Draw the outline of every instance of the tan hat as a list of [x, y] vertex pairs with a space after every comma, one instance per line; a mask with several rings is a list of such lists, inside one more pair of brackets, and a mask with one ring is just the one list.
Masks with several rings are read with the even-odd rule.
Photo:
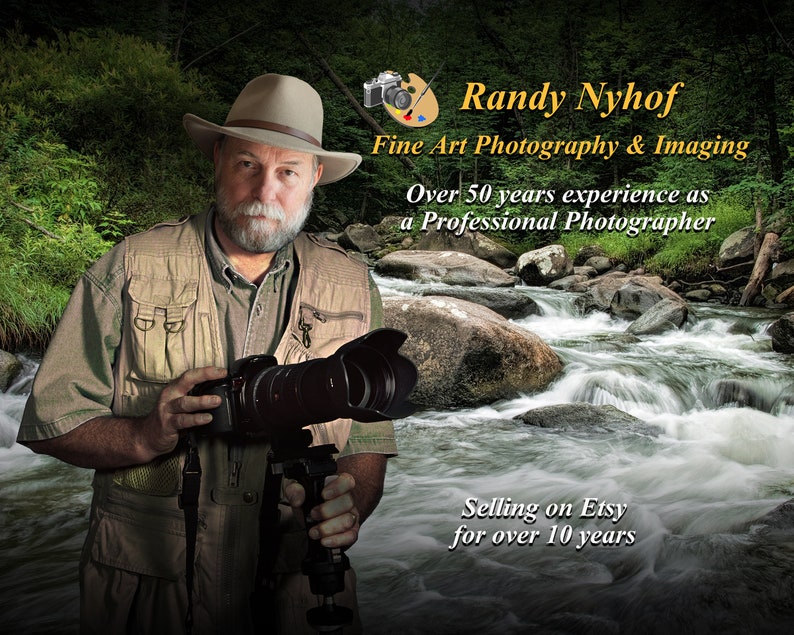
[[294, 77], [275, 74], [266, 74], [253, 79], [245, 86], [232, 106], [222, 127], [190, 114], [184, 116], [183, 123], [188, 133], [203, 153], [213, 160], [214, 143], [224, 134], [253, 142], [316, 155], [323, 166], [323, 172], [318, 184], [330, 183], [341, 179], [353, 172], [363, 160], [358, 154], [326, 151], [322, 147], [323, 107], [319, 94], [307, 83]]

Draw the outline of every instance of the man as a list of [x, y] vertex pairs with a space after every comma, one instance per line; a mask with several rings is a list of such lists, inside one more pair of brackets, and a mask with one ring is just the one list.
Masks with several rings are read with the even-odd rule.
[[[295, 78], [270, 74], [253, 79], [239, 95], [222, 127], [186, 114], [184, 126], [199, 148], [215, 162], [216, 204], [207, 212], [127, 238], [94, 264], [77, 286], [42, 363], [20, 427], [19, 440], [34, 450], [96, 471], [90, 525], [81, 560], [81, 628], [83, 632], [183, 632], [188, 613], [196, 632], [246, 633], [253, 629], [249, 604], [258, 566], [260, 510], [264, 495], [268, 442], [241, 442], [222, 436], [191, 434], [208, 422], [221, 397], [189, 393], [199, 383], [224, 377], [232, 361], [254, 354], [273, 354], [283, 365], [331, 355], [340, 345], [380, 325], [380, 300], [365, 268], [336, 247], [300, 232], [308, 214], [314, 186], [344, 178], [358, 167], [361, 157], [322, 149], [322, 103], [314, 88]], [[315, 444], [333, 443], [340, 449], [339, 476], [323, 489], [324, 502], [313, 509], [310, 537], [331, 548], [347, 548], [357, 540], [359, 528], [381, 497], [387, 455], [396, 453], [391, 423], [362, 424], [339, 420], [312, 426]], [[305, 610], [316, 603], [299, 568], [307, 537], [296, 509], [306, 496], [301, 485], [285, 482], [282, 492], [280, 546], [264, 579], [273, 590], [277, 611], [263, 611], [269, 632], [314, 632], [306, 625]], [[195, 522], [188, 521], [179, 504], [185, 477], [186, 436], [197, 446], [202, 469]]]

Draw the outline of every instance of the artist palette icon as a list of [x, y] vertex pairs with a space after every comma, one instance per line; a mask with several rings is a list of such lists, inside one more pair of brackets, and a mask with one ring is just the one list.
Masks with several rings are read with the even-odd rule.
[[437, 119], [439, 111], [438, 102], [430, 86], [438, 72], [426, 83], [421, 77], [413, 73], [408, 73], [408, 81], [404, 80], [400, 74], [393, 71], [384, 71], [374, 78], [364, 83], [364, 107], [383, 105], [390, 117], [402, 125], [413, 128], [424, 127], [432, 123]]

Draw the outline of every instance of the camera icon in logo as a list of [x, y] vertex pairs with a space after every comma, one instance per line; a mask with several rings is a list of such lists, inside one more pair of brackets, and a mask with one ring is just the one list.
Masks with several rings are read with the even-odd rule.
[[392, 71], [385, 71], [380, 73], [377, 77], [371, 79], [364, 83], [364, 106], [368, 108], [384, 104], [385, 103], [399, 110], [409, 109], [411, 105], [412, 98], [408, 91], [401, 86], [402, 82], [402, 78], [400, 74]]
[[427, 126], [437, 119], [439, 111], [438, 102], [430, 87], [438, 72], [431, 78], [430, 82], [426, 82], [416, 74], [409, 73], [407, 82], [399, 72], [387, 70], [364, 82], [364, 106], [368, 108], [383, 106], [388, 114], [396, 121], [402, 125], [414, 128]]

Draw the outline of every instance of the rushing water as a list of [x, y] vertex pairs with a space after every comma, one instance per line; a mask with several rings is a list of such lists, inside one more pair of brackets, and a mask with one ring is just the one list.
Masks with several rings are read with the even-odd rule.
[[[786, 632], [794, 625], [794, 513], [778, 527], [758, 520], [794, 495], [794, 359], [773, 352], [765, 331], [777, 313], [700, 304], [686, 329], [656, 336], [626, 337], [627, 323], [598, 313], [583, 318], [574, 312], [571, 294], [524, 288], [543, 308], [543, 315], [517, 321], [552, 345], [565, 363], [564, 372], [547, 391], [470, 410], [419, 413], [396, 424], [401, 456], [390, 461], [384, 498], [349, 555], [358, 571], [363, 616], [369, 633], [452, 633]], [[75, 628], [77, 595], [76, 570], [89, 500], [89, 473], [31, 453], [13, 442], [33, 366], [29, 362], [26, 377], [0, 399], [0, 444], [0, 489], [2, 494], [0, 608], [5, 632], [62, 632]], [[576, 402], [611, 404], [647, 422], [647, 427], [620, 431], [571, 431], [529, 427], [513, 417], [535, 407]], [[415, 284], [379, 278], [383, 295], [414, 292]], [[508, 502], [522, 507], [509, 515]]]

